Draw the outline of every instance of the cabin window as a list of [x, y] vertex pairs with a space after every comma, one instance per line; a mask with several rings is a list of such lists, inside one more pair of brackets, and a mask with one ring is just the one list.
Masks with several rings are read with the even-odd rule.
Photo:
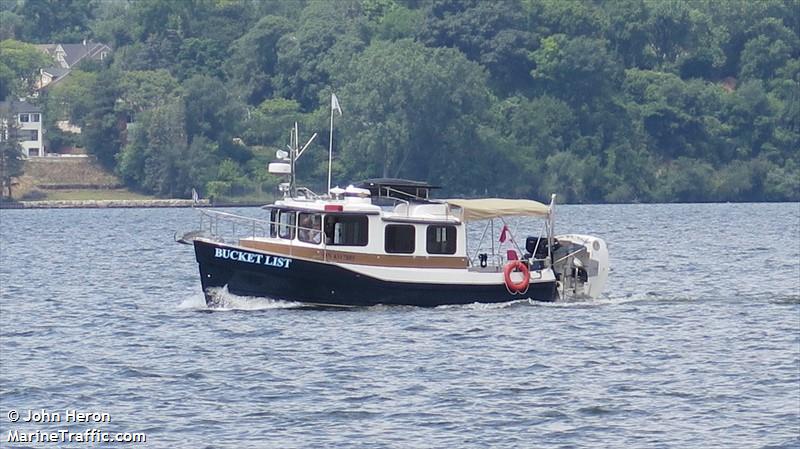
[[313, 213], [298, 213], [298, 239], [303, 242], [315, 244], [321, 243], [321, 215]]
[[279, 237], [285, 239], [294, 239], [295, 235], [296, 214], [294, 211], [286, 210], [279, 210], [277, 223], [278, 222], [277, 229]]
[[278, 221], [278, 217], [279, 209], [270, 209], [270, 216], [269, 220], [270, 224], [269, 226], [270, 230], [269, 235], [273, 238], [277, 237]]
[[324, 233], [326, 245], [361, 246], [366, 246], [368, 241], [368, 218], [364, 215], [326, 215], [325, 220]]
[[427, 252], [430, 254], [455, 254], [456, 250], [456, 230], [455, 226], [444, 226], [432, 225], [427, 227]]
[[414, 252], [415, 248], [415, 228], [411, 225], [387, 225], [385, 228], [385, 251], [388, 253], [397, 253], [410, 254]]

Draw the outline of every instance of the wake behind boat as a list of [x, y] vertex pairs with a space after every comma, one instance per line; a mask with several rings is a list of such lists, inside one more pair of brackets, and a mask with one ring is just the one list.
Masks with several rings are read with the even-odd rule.
[[[496, 303], [527, 299], [546, 301], [577, 297], [596, 297], [602, 292], [608, 273], [608, 254], [604, 240], [584, 235], [554, 235], [555, 194], [548, 205], [531, 200], [490, 198], [437, 200], [430, 197], [436, 187], [423, 182], [395, 179], [370, 179], [343, 189], [336, 187], [323, 196], [296, 185], [294, 167], [300, 150], [295, 126], [290, 152], [279, 151], [279, 161], [270, 164], [269, 171], [288, 175], [290, 181], [279, 186], [285, 198], [267, 206], [264, 218], [245, 217], [212, 210], [201, 210], [201, 230], [186, 234], [181, 241], [193, 244], [207, 305], [218, 302], [213, 293], [224, 287], [234, 295], [266, 298], [326, 306], [414, 305], [427, 307], [451, 304]], [[542, 222], [542, 234], [518, 240], [508, 222], [510, 217], [528, 217]], [[483, 223], [483, 235], [477, 243], [468, 241], [467, 225]], [[495, 242], [496, 226], [502, 226], [499, 240]]]

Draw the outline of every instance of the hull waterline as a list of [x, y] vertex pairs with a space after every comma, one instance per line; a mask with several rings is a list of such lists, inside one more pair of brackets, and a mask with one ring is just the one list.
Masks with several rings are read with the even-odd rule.
[[441, 284], [421, 282], [396, 282], [379, 279], [355, 272], [339, 265], [295, 258], [289, 256], [246, 250], [233, 246], [201, 240], [194, 240], [194, 247], [207, 303], [212, 304], [216, 301], [211, 292], [215, 289], [225, 287], [229, 293], [239, 296], [259, 297], [320, 305], [340, 306], [407, 305], [426, 307], [457, 304], [484, 303], [498, 303], [526, 299], [545, 301], [555, 301], [558, 295], [555, 282], [532, 283], [525, 294], [511, 294], [503, 284], [484, 285], [468, 284]]

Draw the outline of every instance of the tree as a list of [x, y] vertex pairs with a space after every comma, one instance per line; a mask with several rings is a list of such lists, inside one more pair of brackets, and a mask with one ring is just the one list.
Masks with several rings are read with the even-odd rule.
[[375, 42], [351, 64], [349, 72], [336, 79], [344, 86], [339, 97], [348, 117], [342, 124], [344, 138], [342, 155], [347, 173], [353, 177], [415, 177], [446, 185], [455, 190], [483, 191], [489, 183], [486, 167], [493, 156], [481, 142], [477, 130], [489, 105], [486, 73], [479, 65], [466, 59], [462, 53], [452, 49], [430, 49], [408, 39], [395, 42]]
[[606, 41], [583, 36], [572, 38], [562, 34], [557, 34], [542, 39], [540, 47], [531, 54], [536, 67], [531, 73], [534, 79], [541, 82], [545, 91], [553, 92], [574, 106], [589, 102], [592, 98], [609, 96], [613, 88], [618, 84], [622, 74], [621, 67], [615, 57], [608, 49]]
[[537, 36], [527, 27], [526, 18], [516, 1], [506, 0], [489, 2], [472, 0], [467, 1], [445, 0], [432, 1], [418, 33], [419, 40], [432, 47], [445, 47], [459, 49], [468, 59], [481, 63], [491, 73], [495, 88], [504, 93], [526, 89], [530, 84], [530, 79], [527, 75], [534, 67], [528, 56], [529, 52], [537, 46]]
[[89, 35], [89, 23], [92, 18], [91, 0], [27, 0], [23, 2], [19, 2], [15, 12], [23, 17], [23, 34], [26, 40], [39, 43], [66, 42], [78, 42]]
[[327, 89], [333, 76], [338, 76], [345, 72], [350, 61], [366, 47], [369, 28], [366, 17], [362, 13], [360, 1], [354, 0], [329, 1], [319, 0], [309, 4], [302, 12], [296, 31], [283, 35], [278, 42], [278, 60], [276, 68], [276, 75], [273, 81], [275, 96], [297, 100], [305, 112], [317, 108], [321, 92]]
[[263, 101], [259, 107], [252, 111], [244, 122], [244, 128], [243, 136], [248, 145], [269, 145], [282, 148], [284, 143], [288, 142], [288, 131], [295, 121], [301, 121], [300, 104], [293, 100], [279, 98]]
[[116, 164], [116, 157], [123, 145], [126, 120], [125, 115], [117, 110], [117, 100], [122, 96], [122, 91], [119, 87], [121, 76], [117, 70], [107, 70], [99, 73], [93, 86], [90, 111], [86, 116], [82, 132], [86, 146], [90, 153], [94, 154], [105, 167], [113, 169]]
[[741, 53], [741, 67], [739, 73], [740, 77], [747, 80], [760, 79], [765, 80], [771, 80], [779, 69], [791, 58], [800, 56], [800, 38], [794, 33], [782, 25], [781, 21], [776, 18], [766, 18], [753, 28], [758, 31], [755, 37], [747, 41]]
[[69, 76], [55, 85], [44, 90], [43, 95], [47, 107], [45, 111], [48, 122], [54, 123], [58, 120], [67, 120], [80, 125], [91, 111], [91, 101], [98, 74], [77, 69], [71, 71]]
[[237, 133], [241, 119], [245, 116], [244, 108], [232, 98], [222, 82], [218, 79], [202, 75], [195, 75], [183, 83], [183, 94], [182, 98], [184, 105], [185, 127], [189, 143], [197, 136], [203, 136], [218, 143], [223, 150], [232, 150], [230, 143], [232, 139]]
[[185, 167], [181, 162], [187, 153], [188, 146], [185, 128], [183, 103], [178, 99], [171, 101], [141, 114], [138, 122], [132, 133], [130, 142], [126, 145], [118, 157], [119, 163], [118, 171], [126, 182], [146, 192], [166, 197], [185, 196], [191, 187], [186, 182]]
[[10, 111], [3, 111], [0, 116], [0, 199], [4, 196], [6, 189], [8, 190], [8, 198], [12, 199], [12, 186], [13, 178], [22, 176], [24, 168], [24, 160], [22, 154], [23, 150], [19, 143], [17, 132], [18, 128], [16, 124], [16, 119]]
[[33, 93], [39, 69], [53, 64], [52, 59], [33, 45], [15, 40], [2, 40], [0, 44], [0, 100], [9, 96], [22, 97]]
[[13, 39], [17, 39], [24, 20], [21, 16], [9, 10], [3, 10], [3, 6], [0, 6], [0, 40]]
[[118, 88], [121, 94], [115, 105], [116, 111], [132, 116], [147, 110], [158, 107], [170, 102], [180, 93], [178, 81], [165, 69], [130, 71], [122, 73], [118, 81]]
[[277, 43], [280, 38], [291, 30], [291, 24], [284, 17], [265, 16], [251, 29], [232, 44], [232, 54], [225, 70], [242, 90], [245, 98], [249, 104], [259, 104], [264, 100], [272, 96], [274, 89], [272, 80], [275, 75], [278, 57], [277, 50]]
[[685, 77], [702, 77], [708, 79], [713, 77], [716, 70], [725, 64], [725, 54], [720, 45], [727, 37], [725, 26], [716, 26], [708, 15], [700, 8], [698, 3], [678, 0], [645, 0], [647, 12], [643, 25], [647, 41], [644, 52], [641, 68], [655, 69], [679, 73]]
[[625, 66], [629, 68], [644, 68], [646, 62], [645, 49], [648, 44], [647, 22], [648, 12], [643, 0], [613, 0], [604, 2], [603, 7], [610, 23], [604, 30], [605, 36], [610, 40], [610, 45], [621, 58]]

